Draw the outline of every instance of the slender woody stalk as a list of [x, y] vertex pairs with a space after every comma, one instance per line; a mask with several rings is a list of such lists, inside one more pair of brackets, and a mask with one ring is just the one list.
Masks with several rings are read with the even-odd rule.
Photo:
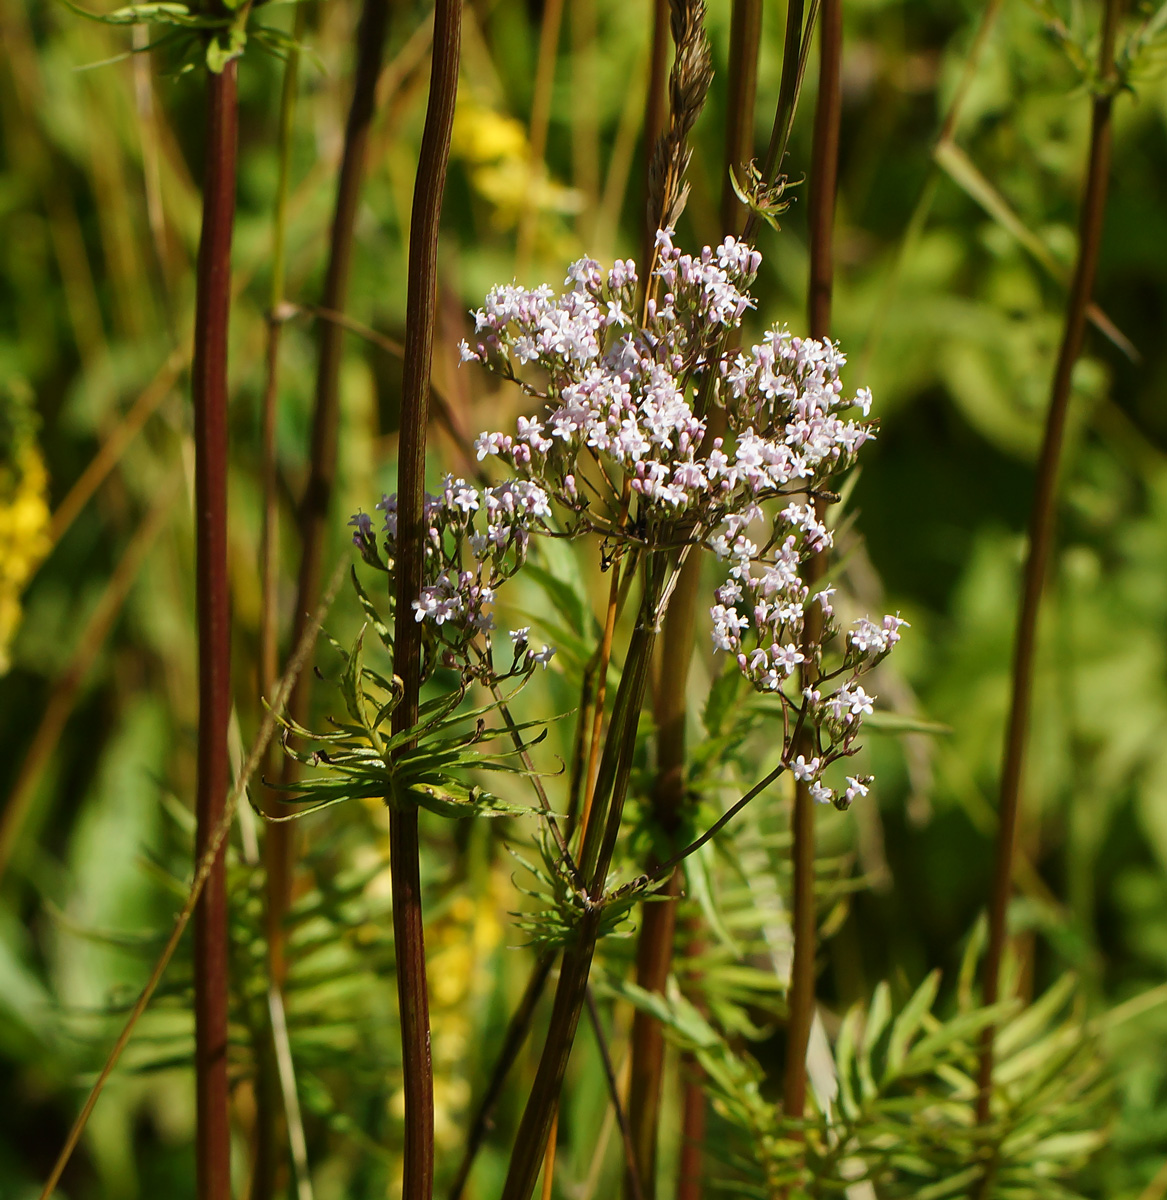
[[[229, 61], [220, 74], [208, 73], [206, 101], [206, 148], [202, 224], [199, 247], [192, 383], [195, 453], [198, 641], [199, 645], [199, 727], [195, 859], [200, 861], [225, 810], [228, 782], [227, 732], [231, 703], [230, 672], [230, 618], [227, 537], [227, 353], [237, 136], [236, 61]], [[200, 1200], [230, 1200], [230, 1143], [228, 1077], [228, 947], [225, 854], [219, 853], [195, 913], [195, 1061], [197, 1086], [196, 1193]]]
[[[420, 594], [423, 582], [425, 453], [436, 304], [438, 235], [456, 98], [461, 32], [461, 0], [438, 0], [435, 11], [431, 80], [411, 217], [401, 428], [398, 457], [398, 552], [395, 606], [394, 673], [402, 679], [402, 698], [392, 717], [394, 733], [411, 729], [418, 721], [421, 657], [420, 632], [411, 603]], [[433, 1086], [419, 860], [417, 809], [390, 804], [389, 819], [396, 971], [402, 1041], [405, 1123], [402, 1200], [429, 1200], [433, 1186]]]
[[[1029, 549], [1024, 569], [1013, 664], [1011, 705], [1005, 740], [989, 921], [989, 941], [984, 970], [984, 1003], [989, 1006], [998, 1000], [1001, 965], [1007, 940], [1006, 917], [1011, 894], [1021, 787], [1030, 712], [1037, 627], [1043, 586], [1052, 550], [1058, 474], [1074, 365], [1081, 351], [1095, 279], [1105, 213], [1112, 142], [1111, 118], [1114, 92], [1114, 48], [1121, 7], [1120, 0], [1105, 0], [1098, 64], [1098, 80], [1093, 100], [1090, 146], [1079, 229], [1079, 250], [1067, 303], [1066, 322], [1053, 381], [1030, 518]], [[989, 1026], [982, 1035], [978, 1082], [977, 1116], [981, 1124], [988, 1123], [991, 1111], [994, 1029]], [[991, 1169], [984, 1178], [984, 1195], [991, 1189]]]
[[[808, 312], [811, 337], [826, 338], [830, 332], [833, 279], [833, 242], [841, 103], [840, 70], [842, 39], [842, 0], [823, 0], [821, 11], [819, 89], [816, 104], [809, 189], [809, 232], [810, 252]], [[814, 1009], [816, 926], [814, 887], [815, 840], [814, 801], [806, 781], [796, 783], [792, 823], [793, 893], [793, 956], [788, 1001], [787, 1047], [783, 1094], [784, 1113], [795, 1120], [802, 1117], [805, 1105], [807, 1048]], [[822, 611], [816, 604], [808, 614], [804, 636], [807, 659], [802, 675], [803, 687], [813, 687], [816, 674], [809, 648], [820, 641], [822, 629]], [[806, 579], [811, 586], [823, 576], [826, 556], [819, 553], [807, 564]], [[804, 753], [814, 753], [808, 740]]]
[[[345, 329], [339, 322], [321, 322], [309, 475], [299, 512], [301, 561], [293, 623], [292, 645], [298, 644], [318, 603], [336, 467], [340, 392], [339, 385]], [[320, 307], [340, 313], [346, 308], [354, 231], [388, 18], [388, 0], [364, 0], [356, 32], [356, 59], [353, 93], [348, 115], [330, 238], [330, 252]], [[269, 894], [277, 901], [276, 917], [281, 921], [290, 897], [294, 852], [294, 824], [290, 822], [268, 826]], [[303, 672], [297, 680], [289, 708], [289, 718], [300, 725], [308, 725], [313, 672]], [[296, 764], [289, 755], [284, 762], [285, 782], [294, 777]], [[276, 937], [282, 938], [276, 922]]]
[[[692, 554], [684, 565], [666, 618], [655, 707], [658, 733], [657, 776], [652, 799], [654, 820], [663, 833], [671, 836], [678, 829], [685, 800], [684, 786], [686, 695], [696, 627], [697, 599], [701, 581], [701, 556]], [[758, 49], [760, 40], [761, 0], [735, 0], [732, 12], [725, 172], [721, 218], [724, 233], [740, 230], [746, 213], [730, 182], [729, 172], [752, 157]], [[659, 1023], [638, 1008], [633, 1019], [628, 1117], [637, 1170], [625, 1174], [625, 1192], [630, 1198], [637, 1183], [646, 1200], [655, 1196], [656, 1157], [664, 1058], [663, 1032]], [[673, 959], [677, 900], [682, 886], [679, 867], [662, 899], [643, 906], [637, 956], [637, 984], [647, 990], [663, 993]], [[692, 1070], [686, 1079], [685, 1108], [702, 1109], [704, 1098]], [[690, 1193], [699, 1186], [699, 1147], [686, 1146]], [[724, 433], [724, 410], [713, 408], [707, 440]]]

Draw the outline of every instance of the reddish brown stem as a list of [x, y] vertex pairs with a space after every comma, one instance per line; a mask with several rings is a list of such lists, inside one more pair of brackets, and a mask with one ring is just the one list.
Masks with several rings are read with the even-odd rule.
[[[811, 336], [826, 339], [830, 330], [833, 277], [833, 239], [841, 104], [840, 71], [842, 36], [841, 0], [823, 0], [821, 12], [819, 90], [816, 105], [810, 179], [810, 274], [808, 304]], [[807, 1049], [814, 1010], [816, 935], [814, 880], [815, 851], [814, 802], [807, 781], [796, 784], [792, 822], [793, 894], [792, 919], [794, 948], [788, 1001], [787, 1050], [783, 1096], [784, 1111], [790, 1118], [802, 1118], [805, 1106]], [[806, 619], [804, 651], [810, 659], [810, 650], [822, 637], [821, 607], [812, 604]], [[817, 555], [808, 562], [806, 578], [811, 587], [825, 572], [825, 556]], [[803, 673], [803, 686], [814, 686], [815, 672], [809, 661]], [[808, 758], [814, 754], [808, 730], [805, 753]]]
[[[686, 693], [693, 648], [702, 557], [692, 553], [684, 564], [666, 618], [660, 656], [660, 674], [656, 688], [657, 774], [652, 799], [654, 822], [667, 837], [675, 833], [681, 819], [684, 796]], [[655, 1197], [657, 1146], [664, 1059], [664, 1037], [660, 1022], [638, 1008], [633, 1017], [629, 1087], [627, 1108], [640, 1188], [646, 1200]], [[676, 870], [670, 880], [663, 898], [643, 906], [637, 949], [637, 984], [648, 991], [663, 993], [672, 967], [677, 899], [681, 890], [681, 869]], [[632, 1170], [625, 1173], [625, 1194], [632, 1200], [636, 1186]]]
[[[227, 534], [227, 359], [231, 245], [234, 214], [237, 129], [236, 64], [233, 60], [218, 74], [208, 74], [206, 109], [206, 151], [202, 226], [199, 249], [192, 385], [194, 413], [199, 681], [199, 727], [195, 857], [200, 861], [225, 810], [228, 781], [227, 731], [231, 704], [230, 671], [230, 621]], [[230, 1137], [228, 1095], [228, 946], [225, 856], [219, 853], [195, 913], [195, 1060], [197, 1087], [196, 1182], [198, 1200], [230, 1200]]]
[[681, 1068], [684, 1084], [682, 1120], [682, 1139], [678, 1173], [677, 1200], [700, 1200], [702, 1193], [702, 1160], [706, 1121], [706, 1108], [701, 1069], [694, 1056], [687, 1054], [682, 1058]]
[[[413, 201], [410, 234], [401, 429], [398, 456], [398, 548], [395, 607], [394, 671], [402, 680], [402, 698], [393, 716], [394, 733], [406, 731], [417, 724], [421, 667], [420, 631], [411, 606], [423, 586], [425, 453], [436, 302], [438, 237], [455, 104], [460, 48], [461, 0], [438, 0], [435, 12], [430, 88]], [[402, 1044], [405, 1123], [402, 1200], [430, 1200], [433, 1184], [433, 1088], [416, 808], [390, 806], [390, 845], [397, 983]]]
[[[694, 554], [685, 562], [666, 620], [656, 701], [658, 772], [653, 799], [654, 818], [665, 834], [676, 830], [684, 801], [686, 694], [696, 626], [697, 600], [701, 579], [701, 556]], [[730, 183], [729, 170], [752, 158], [757, 66], [761, 16], [761, 0], [735, 0], [732, 12], [725, 175], [721, 222], [725, 233], [739, 229], [745, 212]], [[664, 1053], [663, 1032], [657, 1022], [638, 1009], [634, 1016], [628, 1110], [640, 1184], [647, 1198], [655, 1195], [655, 1172]], [[668, 886], [667, 899], [644, 906], [637, 955], [637, 983], [645, 989], [663, 993], [673, 961], [677, 898], [682, 887], [679, 868]], [[709, 417], [706, 442], [725, 433], [725, 410], [715, 407]], [[631, 1195], [632, 1175], [626, 1172], [625, 1193]], [[699, 1179], [691, 1181], [690, 1195], [699, 1187]], [[692, 1103], [704, 1103], [699, 1093]]]
[[[1055, 370], [1030, 519], [1029, 549], [1024, 569], [1013, 663], [1011, 706], [1006, 731], [989, 921], [989, 941], [984, 970], [983, 1003], [993, 1004], [998, 1000], [1001, 966], [1007, 940], [1006, 920], [1012, 885], [1020, 798], [1033, 682], [1033, 665], [1042, 591], [1050, 560], [1055, 525], [1057, 481], [1074, 365], [1080, 355], [1096, 273], [1105, 212], [1111, 152], [1111, 126], [1114, 44], [1121, 6], [1119, 0], [1106, 0], [1099, 60], [1099, 89], [1093, 100], [1090, 147], [1079, 229], [1079, 249], [1067, 304], [1066, 323]], [[994, 1029], [989, 1026], [982, 1036], [978, 1080], [977, 1116], [981, 1124], [988, 1122], [991, 1111]], [[987, 1173], [983, 1186], [987, 1194], [992, 1182]]]

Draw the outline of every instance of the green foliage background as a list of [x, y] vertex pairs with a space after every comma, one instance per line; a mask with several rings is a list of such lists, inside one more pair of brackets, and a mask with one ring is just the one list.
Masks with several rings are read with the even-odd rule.
[[[201, 86], [170, 50], [129, 57], [130, 37], [42, 0], [0, 0], [0, 376], [6, 413], [37, 416], [4, 423], [4, 470], [37, 438], [55, 512], [101, 447], [118, 443], [147, 388], [160, 399], [102, 484], [49, 548], [39, 518], [5, 552], [37, 562], [0, 690], [0, 797], [12, 794], [46, 712], [67, 718], [47, 740], [0, 892], [0, 1197], [35, 1196], [117, 1025], [117, 1011], [139, 988], [188, 878], [196, 713], [188, 366], [199, 206]], [[847, 2], [835, 330], [850, 359], [848, 385], [870, 384], [882, 426], [850, 497], [858, 534], [839, 574], [857, 609], [901, 610], [913, 627], [879, 689], [885, 709], [941, 723], [947, 733], [873, 731], [867, 745], [878, 788], [845, 817], [825, 816], [826, 849], [853, 883], [830, 912], [818, 995], [837, 1018], [886, 980], [900, 1005], [939, 967], [950, 997], [968, 935], [986, 901], [1018, 575], [1036, 455], [1072, 257], [1090, 103], [1071, 50], [1097, 27], [1094, 6], [1002, 5], [977, 46], [984, 9], [960, 0], [853, 0]], [[1076, 372], [1054, 567], [1043, 612], [1015, 923], [1030, 993], [1070, 970], [1078, 976], [1114, 1084], [1104, 1116], [1111, 1142], [1072, 1182], [1086, 1196], [1151, 1200], [1167, 1193], [1167, 1002], [1167, 874], [1167, 189], [1167, 91], [1152, 48], [1138, 58], [1116, 110], [1115, 161], [1096, 300], [1136, 353], [1092, 331]], [[465, 433], [504, 426], [520, 400], [454, 364], [468, 309], [496, 281], [558, 282], [570, 257], [639, 254], [648, 1], [574, 0], [566, 9], [556, 65], [545, 164], [531, 164], [529, 133], [542, 6], [468, 2], [459, 109], [443, 227], [441, 312], [434, 376]], [[394, 1185], [400, 1136], [383, 809], [335, 809], [300, 828], [314, 881], [297, 900], [290, 1012], [317, 1197], [381, 1196]], [[438, 1079], [440, 1171], [451, 1171], [471, 1095], [477, 1095], [532, 958], [510, 916], [529, 881], [504, 848], [530, 839], [517, 822], [426, 825], [425, 863]], [[257, 725], [259, 425], [280, 63], [250, 49], [240, 68], [242, 114], [232, 349], [232, 543], [237, 704], [244, 741]], [[192, 1194], [188, 987], [180, 962], [92, 1123], [62, 1193], [80, 1199]], [[358, 322], [401, 339], [408, 216], [428, 77], [424, 6], [396, 5], [360, 213], [349, 312]], [[292, 166], [288, 297], [307, 306], [318, 297], [349, 86], [355, 3], [330, 0], [311, 8]], [[348, 338], [334, 558], [345, 551], [344, 517], [391, 489], [401, 364], [365, 339]], [[573, 650], [605, 585], [593, 567], [554, 546], [541, 563], [560, 587], [527, 587], [514, 602], [561, 653], [525, 706], [541, 715], [570, 709]], [[279, 431], [286, 620], [291, 620], [296, 558], [291, 516], [305, 476], [315, 355], [312, 317], [302, 312], [286, 326]], [[592, 1160], [608, 1101], [593, 1039], [581, 1030], [556, 1184], [564, 1196], [589, 1197], [620, 1178], [617, 1139]], [[682, 241], [718, 239], [729, 4], [710, 0], [709, 29], [719, 75], [698, 132]], [[807, 234], [799, 187], [780, 233], [763, 232], [759, 319], [804, 328]], [[261, 1004], [260, 883], [248, 865], [256, 831], [243, 828], [236, 851], [239, 1078], [248, 1073], [247, 1026]], [[778, 85], [782, 11], [768, 5], [760, 57], [757, 135], [764, 146]], [[510, 1091], [475, 1180], [475, 1196], [496, 1195], [523, 1090]], [[794, 181], [808, 170], [813, 61], [788, 160]], [[763, 1065], [775, 1055], [754, 959], [747, 990]], [[468, 470], [458, 446], [436, 434], [433, 469]], [[700, 695], [713, 664], [703, 637], [690, 730], [700, 744]], [[343, 600], [328, 627], [347, 644], [359, 613]], [[627, 1037], [628, 1007], [607, 1008], [617, 1057]], [[238, 1087], [242, 1187], [249, 1090]], [[630, 951], [614, 942], [604, 964], [615, 979]], [[272, 6], [263, 19], [290, 28], [289, 8]], [[142, 555], [122, 594], [118, 564]], [[960, 93], [950, 144], [936, 140]], [[324, 646], [317, 661], [335, 678], [340, 661]], [[548, 746], [567, 753], [568, 721]], [[320, 714], [339, 700], [318, 685]], [[114, 601], [107, 631], [90, 623]]]

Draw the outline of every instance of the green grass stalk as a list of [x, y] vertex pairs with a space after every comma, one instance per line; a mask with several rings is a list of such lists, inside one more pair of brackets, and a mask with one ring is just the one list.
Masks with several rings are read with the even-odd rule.
[[[411, 607], [423, 584], [425, 455], [436, 304], [438, 236], [457, 90], [461, 27], [461, 0], [438, 0], [435, 12], [430, 88], [413, 201], [410, 235], [401, 428], [398, 458], [398, 548], [395, 607], [394, 672], [402, 679], [403, 697], [392, 717], [395, 734], [417, 724], [421, 665], [420, 630]], [[396, 969], [401, 1032], [405, 1110], [403, 1200], [430, 1200], [433, 1184], [433, 1086], [419, 859], [417, 810], [390, 806], [390, 841]]]
[[[1105, 213], [1112, 144], [1111, 118], [1115, 85], [1114, 55], [1121, 0], [1105, 0], [1084, 192], [1079, 225], [1079, 248], [1067, 304], [1064, 332], [1055, 369], [1030, 518], [1028, 555], [1025, 562], [1012, 670], [1011, 703], [1005, 739], [989, 918], [989, 940], [983, 975], [983, 1002], [988, 1006], [998, 1001], [1001, 967], [1007, 941], [1007, 912], [1012, 892], [1020, 797], [1032, 694], [1034, 658], [1042, 592], [1051, 556], [1055, 524], [1058, 476], [1074, 366], [1081, 352], [1097, 267]], [[988, 1027], [982, 1035], [978, 1076], [977, 1118], [982, 1125], [990, 1120], [993, 1077], [994, 1028]], [[990, 1167], [983, 1180], [982, 1197], [991, 1193], [993, 1172]]]
[[[199, 726], [195, 858], [200, 862], [225, 809], [229, 776], [227, 738], [231, 704], [230, 661], [230, 609], [227, 532], [227, 360], [231, 275], [231, 245], [234, 219], [237, 134], [236, 61], [229, 62], [219, 74], [207, 73], [206, 140], [202, 225], [199, 248], [192, 384], [194, 413], [199, 681]], [[196, 1194], [199, 1200], [231, 1200], [228, 1055], [228, 919], [225, 856], [220, 849], [195, 912], [195, 1058], [197, 1101], [196, 1154]]]
[[[265, 356], [266, 378], [261, 410], [261, 470], [263, 511], [260, 553], [261, 595], [259, 641], [259, 700], [272, 697], [279, 669], [278, 582], [279, 578], [278, 473], [276, 443], [281, 337], [284, 324], [287, 214], [294, 115], [298, 91], [300, 56], [298, 47], [306, 27], [307, 7], [302, 3], [296, 7], [292, 36], [293, 43], [286, 60], [280, 100], [277, 140], [278, 175], [273, 214], [270, 292]], [[251, 1192], [252, 1200], [268, 1200], [277, 1195], [286, 1158], [283, 1091], [278, 1072], [277, 1048], [271, 1039], [258, 1056], [256, 1143]], [[287, 974], [283, 922], [289, 896], [288, 861], [289, 825], [269, 824], [264, 839], [268, 963], [271, 985], [279, 997]], [[274, 751], [269, 750], [264, 772], [266, 779], [278, 777]], [[285, 815], [289, 809], [269, 794], [268, 804], [275, 815]]]

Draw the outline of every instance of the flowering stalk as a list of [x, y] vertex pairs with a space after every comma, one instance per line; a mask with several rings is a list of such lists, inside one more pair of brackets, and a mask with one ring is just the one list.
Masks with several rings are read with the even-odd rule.
[[[1105, 0], [1092, 114], [1090, 147], [1079, 230], [1079, 251], [1067, 304], [1066, 323], [1055, 371], [1030, 518], [1029, 549], [1025, 565], [1014, 654], [1011, 704], [1006, 734], [989, 921], [989, 942], [985, 964], [983, 1002], [990, 1006], [998, 1000], [1001, 965], [1007, 940], [1006, 917], [1011, 894], [1020, 794], [1031, 702], [1034, 654], [1041, 595], [1052, 549], [1058, 472], [1074, 365], [1081, 351], [1097, 267], [1107, 195], [1111, 150], [1111, 113], [1115, 89], [1114, 52], [1121, 0]], [[985, 1125], [991, 1117], [994, 1029], [990, 1025], [982, 1035], [978, 1082], [977, 1117]], [[993, 1171], [990, 1163], [983, 1181], [983, 1196], [991, 1191]]]
[[[797, 572], [802, 561], [830, 544], [831, 535], [803, 496], [821, 496], [827, 475], [846, 466], [873, 430], [847, 410], [869, 411], [869, 392], [844, 399], [837, 375], [843, 358], [830, 342], [803, 341], [776, 327], [749, 354], [721, 349], [752, 303], [749, 292], [761, 255], [732, 237], [696, 256], [682, 253], [665, 229], [657, 237], [655, 280], [663, 296], [648, 288], [645, 325], [625, 331], [639, 281], [633, 263], [619, 261], [606, 273], [586, 258], [570, 268], [567, 293], [497, 286], [476, 315], [477, 344], [462, 346], [463, 359], [480, 362], [545, 403], [546, 415], [519, 418], [517, 435], [487, 432], [476, 441], [480, 459], [496, 458], [518, 477], [487, 494], [487, 532], [469, 532], [482, 497], [452, 477], [430, 504], [428, 573], [413, 610], [454, 657], [470, 630], [490, 630], [483, 604], [501, 559], [554, 520], [562, 535], [600, 534], [608, 557], [636, 563], [640, 586], [637, 614], [597, 772], [591, 813], [576, 864], [561, 856], [565, 908], [558, 920], [564, 957], [546, 1044], [519, 1131], [504, 1192], [504, 1200], [527, 1200], [537, 1178], [582, 1006], [597, 938], [636, 899], [637, 889], [606, 889], [620, 829], [654, 643], [688, 556], [705, 547], [731, 566], [710, 610], [714, 646], [731, 653], [748, 681], [780, 702], [784, 732], [781, 762], [739, 807], [788, 769], [811, 786], [813, 799], [845, 806], [867, 790], [867, 780], [851, 776], [844, 794], [822, 778], [830, 764], [852, 753], [861, 718], [872, 704], [857, 679], [899, 639], [899, 618], [858, 622], [835, 666], [818, 674], [819, 686], [795, 696], [789, 690], [806, 655], [798, 648], [809, 609], [820, 607], [826, 622], [812, 653], [817, 665], [825, 642], [837, 636], [827, 588], [813, 598]], [[708, 438], [709, 426], [691, 406], [711, 373], [717, 379], [728, 435]], [[657, 879], [667, 881], [677, 864], [731, 819], [737, 807], [659, 870]], [[536, 362], [550, 382], [545, 392], [526, 382], [516, 371]], [[383, 501], [391, 540], [395, 536], [398, 500]], [[371, 533], [357, 517], [359, 545], [371, 555]], [[813, 741], [800, 743], [803, 728], [814, 728]], [[526, 631], [518, 631], [516, 652], [525, 645]]]
[[[840, 75], [842, 32], [841, 0], [822, 0], [820, 39], [820, 73], [815, 115], [809, 191], [810, 214], [809, 321], [812, 337], [825, 338], [829, 335], [833, 278], [833, 228], [835, 209], [841, 100]], [[792, 916], [793, 954], [788, 1001], [787, 1043], [782, 1106], [787, 1116], [799, 1120], [805, 1111], [806, 1057], [814, 1009], [816, 922], [814, 886], [815, 841], [814, 806], [810, 783], [802, 779], [796, 782], [792, 822], [793, 900]], [[821, 635], [821, 613], [815, 612], [804, 630], [804, 662], [802, 676], [804, 688], [814, 688], [818, 678], [811, 648]], [[825, 573], [825, 553], [820, 551], [807, 562], [806, 579], [813, 588]]]
[[[217, 72], [207, 71], [206, 146], [202, 225], [199, 248], [192, 384], [196, 470], [197, 601], [199, 640], [199, 727], [195, 859], [200, 862], [225, 811], [228, 780], [227, 732], [230, 709], [230, 617], [227, 548], [227, 345], [230, 293], [230, 253], [234, 215], [237, 128], [236, 61], [231, 59]], [[228, 1059], [228, 948], [225, 855], [219, 853], [195, 913], [195, 1058], [197, 1093], [196, 1193], [200, 1200], [230, 1200], [230, 1145]]]
[[[401, 679], [402, 697], [393, 715], [393, 733], [408, 731], [418, 723], [423, 641], [412, 602], [421, 595], [425, 574], [424, 467], [436, 301], [438, 235], [453, 122], [460, 52], [461, 0], [438, 0], [435, 10], [431, 80], [411, 217], [401, 428], [398, 458], [397, 544], [394, 655], [394, 673]], [[405, 1128], [402, 1200], [430, 1200], [433, 1184], [433, 1088], [423, 923], [420, 888], [417, 808], [390, 800], [390, 847], [396, 970], [402, 1042]]]

